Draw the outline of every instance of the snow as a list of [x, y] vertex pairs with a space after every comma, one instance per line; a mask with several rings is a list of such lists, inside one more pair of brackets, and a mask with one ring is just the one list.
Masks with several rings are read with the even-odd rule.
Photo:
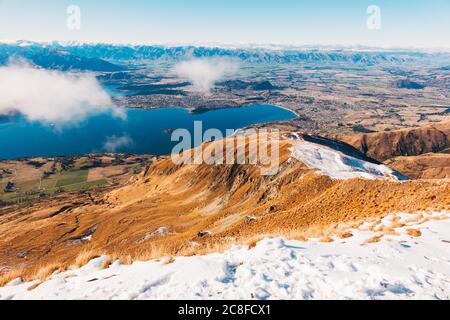
[[355, 158], [326, 146], [306, 141], [300, 138], [290, 150], [295, 158], [311, 168], [319, 169], [323, 174], [335, 179], [342, 180], [355, 178], [372, 179], [386, 179], [401, 180], [404, 178], [392, 169], [384, 165], [379, 165]]
[[[376, 220], [365, 223], [356, 229], [352, 229], [353, 237], [344, 239], [335, 237], [333, 243], [324, 243], [314, 239], [304, 242], [287, 240], [283, 238], [266, 238], [251, 249], [237, 245], [223, 254], [216, 253], [203, 256], [177, 257], [173, 263], [167, 264], [167, 258], [160, 261], [136, 262], [128, 267], [116, 261], [107, 269], [101, 269], [106, 257], [94, 259], [82, 268], [54, 275], [48, 280], [30, 291], [26, 290], [39, 282], [24, 283], [16, 279], [7, 286], [0, 289], [0, 299], [450, 299], [450, 226], [449, 213], [414, 214], [397, 214], [398, 219], [407, 225], [395, 229], [398, 235], [385, 235], [379, 243], [365, 244], [367, 240], [380, 232], [367, 230], [370, 225], [377, 224]], [[421, 229], [422, 237], [410, 237], [405, 231], [409, 228]], [[391, 225], [393, 216], [382, 219], [378, 226]]]
[[165, 235], [169, 233], [169, 228], [165, 227], [161, 227], [155, 231], [148, 234], [143, 237], [138, 243], [142, 243], [147, 241], [148, 240], [157, 236], [160, 236]]
[[88, 236], [83, 237], [82, 236], [81, 241], [88, 242], [92, 240], [92, 235], [90, 235]]

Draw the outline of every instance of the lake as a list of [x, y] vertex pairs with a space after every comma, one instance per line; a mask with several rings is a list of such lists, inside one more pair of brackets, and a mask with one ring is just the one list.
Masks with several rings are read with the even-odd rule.
[[276, 121], [288, 120], [297, 117], [291, 111], [268, 105], [255, 105], [238, 108], [229, 108], [214, 110], [202, 113], [191, 113], [185, 109], [170, 108], [146, 110], [138, 109], [127, 109], [127, 120], [120, 119], [106, 114], [94, 116], [74, 126], [59, 128], [37, 122], [29, 122], [25, 117], [17, 117], [0, 121], [0, 159], [14, 159], [26, 157], [37, 157], [70, 156], [101, 152], [112, 151], [112, 145], [116, 145], [115, 152], [134, 154], [168, 155], [177, 142], [172, 142], [167, 130], [182, 128], [188, 129], [192, 134], [194, 126], [194, 121], [203, 121], [203, 131], [212, 128], [220, 129], [224, 134], [226, 129], [238, 129], [252, 125]]

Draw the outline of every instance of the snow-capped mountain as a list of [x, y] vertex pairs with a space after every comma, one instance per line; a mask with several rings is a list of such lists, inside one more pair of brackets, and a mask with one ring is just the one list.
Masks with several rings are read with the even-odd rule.
[[27, 41], [0, 43], [0, 63], [6, 63], [9, 58], [18, 56], [28, 59], [45, 68], [74, 69], [101, 71], [116, 71], [122, 69], [113, 63], [118, 63], [137, 60], [142, 61], [167, 60], [173, 61], [190, 58], [225, 57], [239, 59], [245, 62], [258, 63], [313, 63], [317, 62], [324, 63], [347, 63], [368, 66], [373, 65], [408, 62], [433, 57], [450, 61], [450, 54], [442, 53], [434, 53], [403, 50], [375, 50], [371, 51], [365, 50], [299, 48], [291, 47], [242, 47], [198, 46], [187, 45], [179, 46], [102, 44], [73, 42], [48, 42], [42, 43]]

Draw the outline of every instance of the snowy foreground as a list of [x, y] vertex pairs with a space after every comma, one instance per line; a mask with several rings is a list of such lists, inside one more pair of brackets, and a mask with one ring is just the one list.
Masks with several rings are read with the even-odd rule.
[[[313, 239], [307, 242], [289, 241], [281, 238], [265, 239], [254, 248], [235, 247], [224, 254], [179, 258], [167, 265], [166, 260], [135, 263], [129, 267], [116, 262], [107, 269], [99, 270], [106, 256], [92, 260], [89, 264], [79, 269], [53, 275], [51, 279], [35, 287], [39, 282], [23, 283], [17, 279], [0, 290], [0, 299], [204, 299], [396, 299], [450, 299], [450, 221], [448, 212], [430, 215], [398, 215], [406, 226], [394, 230], [399, 234], [384, 236], [378, 243], [364, 244], [368, 239], [380, 233], [376, 230], [368, 232], [369, 222], [352, 231], [353, 237], [345, 239], [336, 239], [331, 243], [323, 243]], [[392, 217], [386, 217], [379, 223], [378, 230], [392, 223]], [[407, 234], [408, 227], [421, 231], [422, 236], [414, 237]]]

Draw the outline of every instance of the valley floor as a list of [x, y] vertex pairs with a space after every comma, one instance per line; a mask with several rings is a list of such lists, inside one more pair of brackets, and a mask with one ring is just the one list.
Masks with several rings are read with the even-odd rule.
[[[312, 239], [306, 242], [288, 240], [281, 238], [267, 238], [259, 242], [252, 248], [237, 246], [226, 252], [203, 256], [183, 257], [145, 262], [136, 262], [130, 266], [123, 265], [118, 261], [103, 269], [107, 256], [92, 260], [84, 267], [53, 275], [50, 279], [42, 283], [38, 281], [23, 283], [18, 279], [0, 289], [0, 299], [450, 299], [450, 213], [416, 214], [399, 214], [364, 223], [360, 227], [348, 231], [347, 235], [327, 243]], [[395, 232], [386, 233], [381, 237], [384, 229], [394, 228]]]

